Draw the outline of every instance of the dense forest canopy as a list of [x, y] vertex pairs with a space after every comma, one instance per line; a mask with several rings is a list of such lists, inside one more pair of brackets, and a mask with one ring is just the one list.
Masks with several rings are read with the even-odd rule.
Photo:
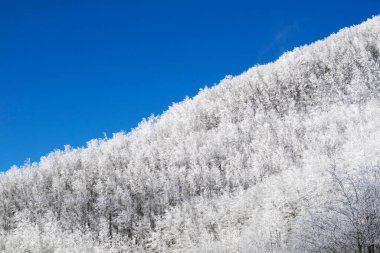
[[117, 133], [111, 138], [90, 140], [84, 148], [67, 147], [63, 150], [56, 150], [35, 163], [27, 163], [20, 168], [14, 167], [0, 176], [0, 250], [10, 252], [199, 252], [366, 252], [370, 245], [380, 245], [380, 17], [377, 16], [357, 26], [346, 28], [323, 40], [286, 53], [275, 62], [254, 67], [236, 77], [228, 76], [217, 85], [201, 90], [198, 95], [173, 105], [161, 115], [144, 120], [130, 133]]

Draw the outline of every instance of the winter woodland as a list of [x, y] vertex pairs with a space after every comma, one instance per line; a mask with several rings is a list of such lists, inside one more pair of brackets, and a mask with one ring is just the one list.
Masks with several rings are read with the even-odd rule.
[[380, 247], [380, 15], [357, 26], [346, 28], [325, 39], [286, 53], [275, 62], [254, 67], [236, 77], [228, 76], [214, 87], [202, 89], [197, 96], [172, 105], [164, 114], [145, 119], [131, 132], [114, 134], [113, 138], [93, 139], [80, 149], [66, 146], [64, 150], [56, 150], [36, 162], [13, 168], [0, 175], [0, 251], [9, 252], [303, 252], [348, 252], [367, 253], [371, 245]]

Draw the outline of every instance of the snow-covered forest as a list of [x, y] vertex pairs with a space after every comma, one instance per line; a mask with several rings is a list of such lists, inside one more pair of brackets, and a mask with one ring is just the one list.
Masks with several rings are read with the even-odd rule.
[[35, 163], [28, 163], [21, 167], [14, 167], [0, 176], [0, 251], [9, 252], [340, 252], [367, 252], [371, 245], [380, 245], [380, 15], [357, 26], [346, 28], [321, 41], [286, 52], [275, 62], [254, 67], [236, 77], [228, 76], [217, 85], [201, 90], [198, 95], [173, 105], [161, 115], [144, 120], [131, 133], [117, 133], [111, 138], [90, 140], [84, 148], [67, 147], [63, 150], [56, 150]]

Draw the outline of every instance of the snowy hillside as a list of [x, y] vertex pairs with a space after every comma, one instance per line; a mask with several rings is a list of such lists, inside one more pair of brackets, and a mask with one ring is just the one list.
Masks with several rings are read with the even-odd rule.
[[12, 252], [111, 252], [366, 252], [370, 245], [380, 245], [380, 15], [357, 26], [346, 28], [323, 40], [286, 53], [275, 62], [255, 67], [236, 77], [227, 77], [214, 87], [204, 89], [196, 96], [174, 105], [161, 115], [144, 120], [130, 133], [119, 133], [108, 139], [98, 139], [88, 142], [87, 147], [75, 149], [67, 146], [64, 151], [54, 151], [36, 163], [26, 164], [21, 168], [13, 168], [0, 177], [0, 251]]

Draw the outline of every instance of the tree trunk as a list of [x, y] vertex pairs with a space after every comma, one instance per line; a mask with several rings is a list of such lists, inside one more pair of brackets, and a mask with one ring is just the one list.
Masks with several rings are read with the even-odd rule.
[[108, 219], [109, 221], [109, 236], [112, 240], [112, 216], [110, 211]]

